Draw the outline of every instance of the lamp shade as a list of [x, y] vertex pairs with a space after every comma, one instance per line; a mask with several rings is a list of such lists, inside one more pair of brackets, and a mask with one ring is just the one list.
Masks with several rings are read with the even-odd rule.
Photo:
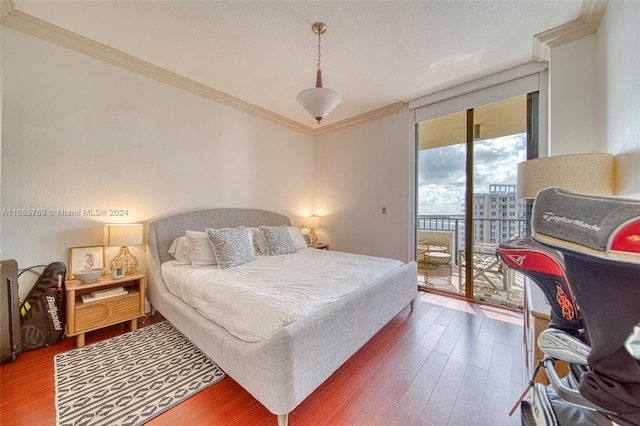
[[312, 217], [305, 217], [304, 220], [304, 226], [305, 228], [314, 229], [318, 229], [320, 226], [320, 217], [314, 216], [310, 216]]
[[319, 122], [338, 106], [342, 99], [340, 95], [333, 90], [321, 87], [317, 87], [313, 88], [307, 89], [299, 93], [297, 97], [297, 102], [302, 106]]
[[579, 193], [597, 195], [612, 195], [614, 184], [614, 162], [612, 154], [604, 153], [589, 153], [585, 154], [577, 154], [554, 156], [529, 160], [518, 164], [517, 181], [517, 198], [534, 198], [541, 189], [549, 187], [561, 187]]
[[106, 246], [113, 247], [122, 247], [140, 245], [143, 243], [143, 224], [109, 224], [104, 226], [104, 242]]

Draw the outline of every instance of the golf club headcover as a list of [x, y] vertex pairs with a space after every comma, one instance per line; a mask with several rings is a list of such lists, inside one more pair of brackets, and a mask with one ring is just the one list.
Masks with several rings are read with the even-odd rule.
[[534, 281], [543, 292], [551, 307], [551, 327], [560, 329], [574, 336], [579, 335], [583, 326], [579, 310], [576, 304], [572, 289], [565, 273], [564, 261], [557, 251], [529, 239], [521, 239], [502, 242], [498, 247], [497, 253], [506, 265], [524, 274]]

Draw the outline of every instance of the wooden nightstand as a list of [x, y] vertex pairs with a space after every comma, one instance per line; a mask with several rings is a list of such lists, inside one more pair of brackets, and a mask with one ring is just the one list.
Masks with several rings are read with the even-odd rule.
[[[70, 280], [65, 283], [66, 293], [66, 336], [76, 336], [77, 348], [85, 345], [85, 333], [122, 322], [128, 321], [131, 330], [137, 330], [137, 318], [145, 316], [145, 302], [146, 276], [137, 271], [120, 279], [114, 279], [109, 275], [104, 275], [95, 282], [84, 284], [77, 280]], [[128, 292], [124, 294], [88, 302], [83, 302], [82, 295], [97, 291], [117, 287], [124, 287]]]
[[318, 243], [314, 245], [313, 245], [308, 246], [312, 248], [328, 250], [329, 248], [329, 244], [325, 243]]

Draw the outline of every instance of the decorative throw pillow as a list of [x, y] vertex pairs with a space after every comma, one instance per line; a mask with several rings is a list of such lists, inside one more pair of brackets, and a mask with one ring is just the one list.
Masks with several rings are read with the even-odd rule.
[[216, 260], [211, 243], [208, 236], [205, 232], [197, 231], [186, 231], [186, 236], [188, 240], [191, 256], [191, 266], [194, 268], [216, 264]]
[[265, 237], [267, 245], [267, 251], [269, 256], [288, 254], [296, 252], [297, 249], [286, 226], [260, 226], [259, 229], [261, 230]]
[[264, 255], [268, 254], [266, 241], [264, 235], [260, 229], [253, 227], [250, 228], [252, 235], [254, 250], [256, 254], [262, 254]]
[[225, 228], [215, 229], [207, 228], [206, 232], [211, 242], [217, 263], [220, 269], [225, 269], [234, 267], [255, 260], [251, 235], [251, 232], [245, 227], [237, 228]]
[[307, 244], [301, 232], [300, 228], [292, 227], [287, 227], [287, 229], [291, 237], [293, 242], [297, 249], [306, 248]]
[[176, 260], [182, 264], [187, 264], [191, 263], [191, 254], [189, 244], [189, 242], [186, 236], [187, 235], [176, 238], [173, 242], [168, 251]]

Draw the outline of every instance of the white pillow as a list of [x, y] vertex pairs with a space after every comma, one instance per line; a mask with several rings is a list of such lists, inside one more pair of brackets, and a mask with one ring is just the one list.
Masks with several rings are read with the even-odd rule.
[[176, 260], [182, 264], [187, 264], [191, 263], [191, 253], [188, 240], [186, 236], [182, 236], [175, 239], [172, 243], [168, 251]]
[[265, 255], [268, 253], [267, 249], [267, 245], [265, 237], [261, 230], [258, 228], [252, 227], [248, 228], [252, 234], [253, 244], [255, 254], [258, 255], [260, 254]]
[[299, 249], [308, 247], [307, 246], [307, 244], [301, 232], [300, 228], [292, 227], [287, 227], [287, 228], [295, 246]]
[[191, 264], [193, 268], [195, 268], [210, 265], [216, 265], [216, 258], [209, 238], [206, 232], [194, 231], [186, 231], [186, 236], [188, 240], [191, 254]]
[[255, 260], [255, 255], [253, 249], [253, 240], [251, 231], [244, 227], [236, 228], [223, 228], [215, 229], [207, 228], [206, 232], [213, 248], [219, 269], [226, 269], [241, 265]]

